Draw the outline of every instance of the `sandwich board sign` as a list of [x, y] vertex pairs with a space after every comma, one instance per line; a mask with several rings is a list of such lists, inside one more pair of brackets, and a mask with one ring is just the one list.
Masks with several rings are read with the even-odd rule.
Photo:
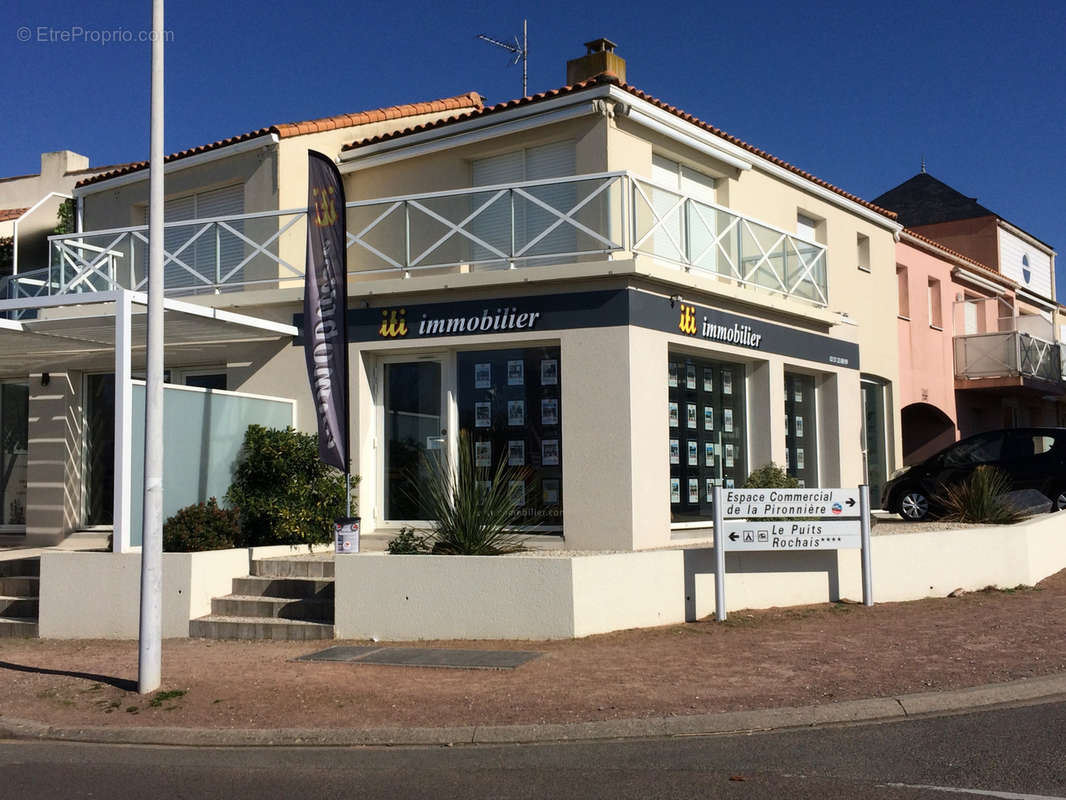
[[873, 605], [870, 557], [870, 506], [868, 485], [856, 489], [836, 488], [810, 489], [723, 489], [715, 486], [713, 498], [715, 541], [716, 619], [725, 621], [725, 552], [730, 551], [784, 551], [861, 549], [863, 605]]

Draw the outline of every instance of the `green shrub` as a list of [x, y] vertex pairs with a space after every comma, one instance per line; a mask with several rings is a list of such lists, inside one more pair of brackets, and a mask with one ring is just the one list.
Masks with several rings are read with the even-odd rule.
[[1011, 524], [1023, 520], [1026, 516], [1001, 496], [1011, 491], [1011, 482], [1006, 473], [986, 465], [977, 467], [966, 480], [943, 488], [933, 501], [944, 510], [942, 519], [955, 522], [997, 524]]
[[799, 480], [788, 475], [784, 469], [771, 462], [759, 467], [749, 474], [742, 488], [799, 488]]
[[428, 477], [421, 486], [420, 495], [433, 522], [425, 540], [433, 554], [464, 555], [499, 555], [523, 550], [521, 535], [513, 532], [513, 528], [520, 520], [520, 505], [510, 493], [511, 481], [521, 481], [527, 486], [529, 470], [508, 466], [502, 457], [495, 471], [475, 466], [474, 445], [466, 431], [461, 431], [458, 446], [458, 463], [454, 472], [445, 458], [423, 457], [423, 464]]
[[424, 554], [429, 552], [431, 546], [427, 539], [427, 536], [418, 534], [413, 528], [403, 526], [397, 536], [387, 543], [386, 549], [388, 554]]
[[179, 510], [163, 524], [163, 549], [167, 552], [195, 552], [209, 550], [226, 549], [236, 547], [240, 537], [239, 512], [219, 507], [216, 498], [212, 497], [208, 502], [191, 505]]
[[[231, 485], [226, 495], [227, 504], [240, 510], [242, 546], [327, 543], [333, 541], [333, 521], [346, 514], [344, 474], [322, 462], [318, 458], [317, 437], [288, 428], [283, 430], [251, 425], [247, 429]], [[353, 488], [358, 479], [353, 475]]]

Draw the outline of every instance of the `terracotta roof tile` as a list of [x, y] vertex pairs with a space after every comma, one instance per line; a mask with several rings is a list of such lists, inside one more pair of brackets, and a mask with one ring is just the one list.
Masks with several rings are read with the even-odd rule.
[[28, 210], [28, 208], [14, 208], [12, 209], [0, 209], [0, 221], [7, 221], [16, 219]]
[[613, 85], [633, 95], [691, 123], [704, 130], [833, 192], [862, 205], [890, 219], [896, 220], [896, 214], [861, 198], [813, 175], [677, 108], [622, 81], [612, 73], [606, 72], [581, 82], [551, 90], [450, 116], [440, 120], [406, 128], [354, 142], [344, 146], [343, 151], [349, 151], [359, 147], [390, 140], [415, 133], [438, 129], [447, 125], [507, 110], [605, 85]]
[[[272, 134], [282, 138], [341, 129], [354, 126], [440, 111], [482, 107], [483, 101], [476, 91], [432, 101], [421, 102], [364, 111], [353, 114], [344, 114], [313, 120], [276, 124], [167, 155], [163, 160], [167, 163], [241, 142]], [[148, 161], [139, 161], [117, 166], [100, 174], [78, 182], [75, 186], [80, 187], [148, 168]]]
[[983, 271], [988, 273], [990, 277], [1011, 288], [1015, 288], [1019, 285], [1013, 280], [1005, 276], [994, 268], [977, 261], [972, 258], [950, 248], [909, 228], [904, 228], [903, 233], [918, 240], [929, 247], [925, 248], [945, 253]]

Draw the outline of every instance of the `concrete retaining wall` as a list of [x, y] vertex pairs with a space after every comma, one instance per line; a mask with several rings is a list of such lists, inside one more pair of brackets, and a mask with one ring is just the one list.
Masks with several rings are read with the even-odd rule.
[[[714, 614], [713, 549], [703, 548], [586, 555], [520, 555], [508, 557], [396, 556], [365, 552], [336, 558], [336, 637], [393, 640], [484, 638], [517, 639], [569, 638], [629, 628], [665, 625]], [[993, 586], [1032, 585], [1066, 567], [1066, 515], [1054, 513], [1016, 525], [874, 536], [872, 543], [874, 602], [904, 601]], [[138, 631], [140, 554], [48, 552], [41, 557], [40, 637], [45, 638], [136, 638]], [[727, 554], [726, 598], [728, 610], [809, 604], [862, 596], [859, 551]], [[190, 619], [209, 614], [211, 597], [230, 593], [232, 578], [248, 574], [250, 559], [307, 552], [288, 546], [185, 554], [164, 554], [163, 636], [187, 637]]]
[[[42, 553], [41, 560], [39, 634], [41, 638], [97, 638], [134, 639], [138, 637], [139, 621], [141, 557], [139, 552], [122, 553], [57, 551]], [[248, 575], [252, 559], [308, 553], [307, 547], [272, 546], [191, 553], [163, 553], [163, 638], [188, 637], [190, 620], [210, 613], [211, 597], [231, 594], [232, 578]]]
[[580, 556], [524, 556], [498, 557], [354, 555], [337, 557], [335, 629], [338, 638], [377, 638], [391, 640], [482, 638], [521, 639], [565, 638], [628, 628], [661, 625], [684, 621], [684, 605], [681, 590], [683, 560], [680, 550]]
[[[1015, 525], [928, 531], [873, 536], [871, 546], [874, 602], [902, 601], [944, 596], [958, 588], [970, 591], [992, 586], [1008, 588], [1020, 585], [1033, 585], [1066, 567], [1066, 514], [1045, 514]], [[859, 600], [862, 596], [860, 550], [825, 552], [765, 553], [727, 553], [726, 611], [835, 601], [843, 597]], [[689, 620], [714, 614], [713, 549], [686, 550], [686, 593]]]

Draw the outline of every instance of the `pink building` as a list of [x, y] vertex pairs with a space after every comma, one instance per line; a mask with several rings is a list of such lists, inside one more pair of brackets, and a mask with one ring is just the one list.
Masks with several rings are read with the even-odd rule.
[[955, 360], [956, 338], [998, 333], [1015, 314], [1014, 283], [991, 269], [906, 228], [897, 246], [898, 314], [898, 333], [901, 370], [899, 383], [904, 464], [916, 463], [963, 435], [1000, 426], [995, 413], [983, 409], [1001, 405], [1001, 398], [990, 404], [989, 386], [957, 375]]
[[916, 463], [961, 436], [997, 428], [1066, 425], [1066, 353], [1064, 327], [1056, 324], [1059, 306], [1054, 293], [1054, 248], [927, 173], [923, 171], [875, 199], [879, 206], [896, 211], [905, 227], [897, 247], [901, 425], [904, 464]]

